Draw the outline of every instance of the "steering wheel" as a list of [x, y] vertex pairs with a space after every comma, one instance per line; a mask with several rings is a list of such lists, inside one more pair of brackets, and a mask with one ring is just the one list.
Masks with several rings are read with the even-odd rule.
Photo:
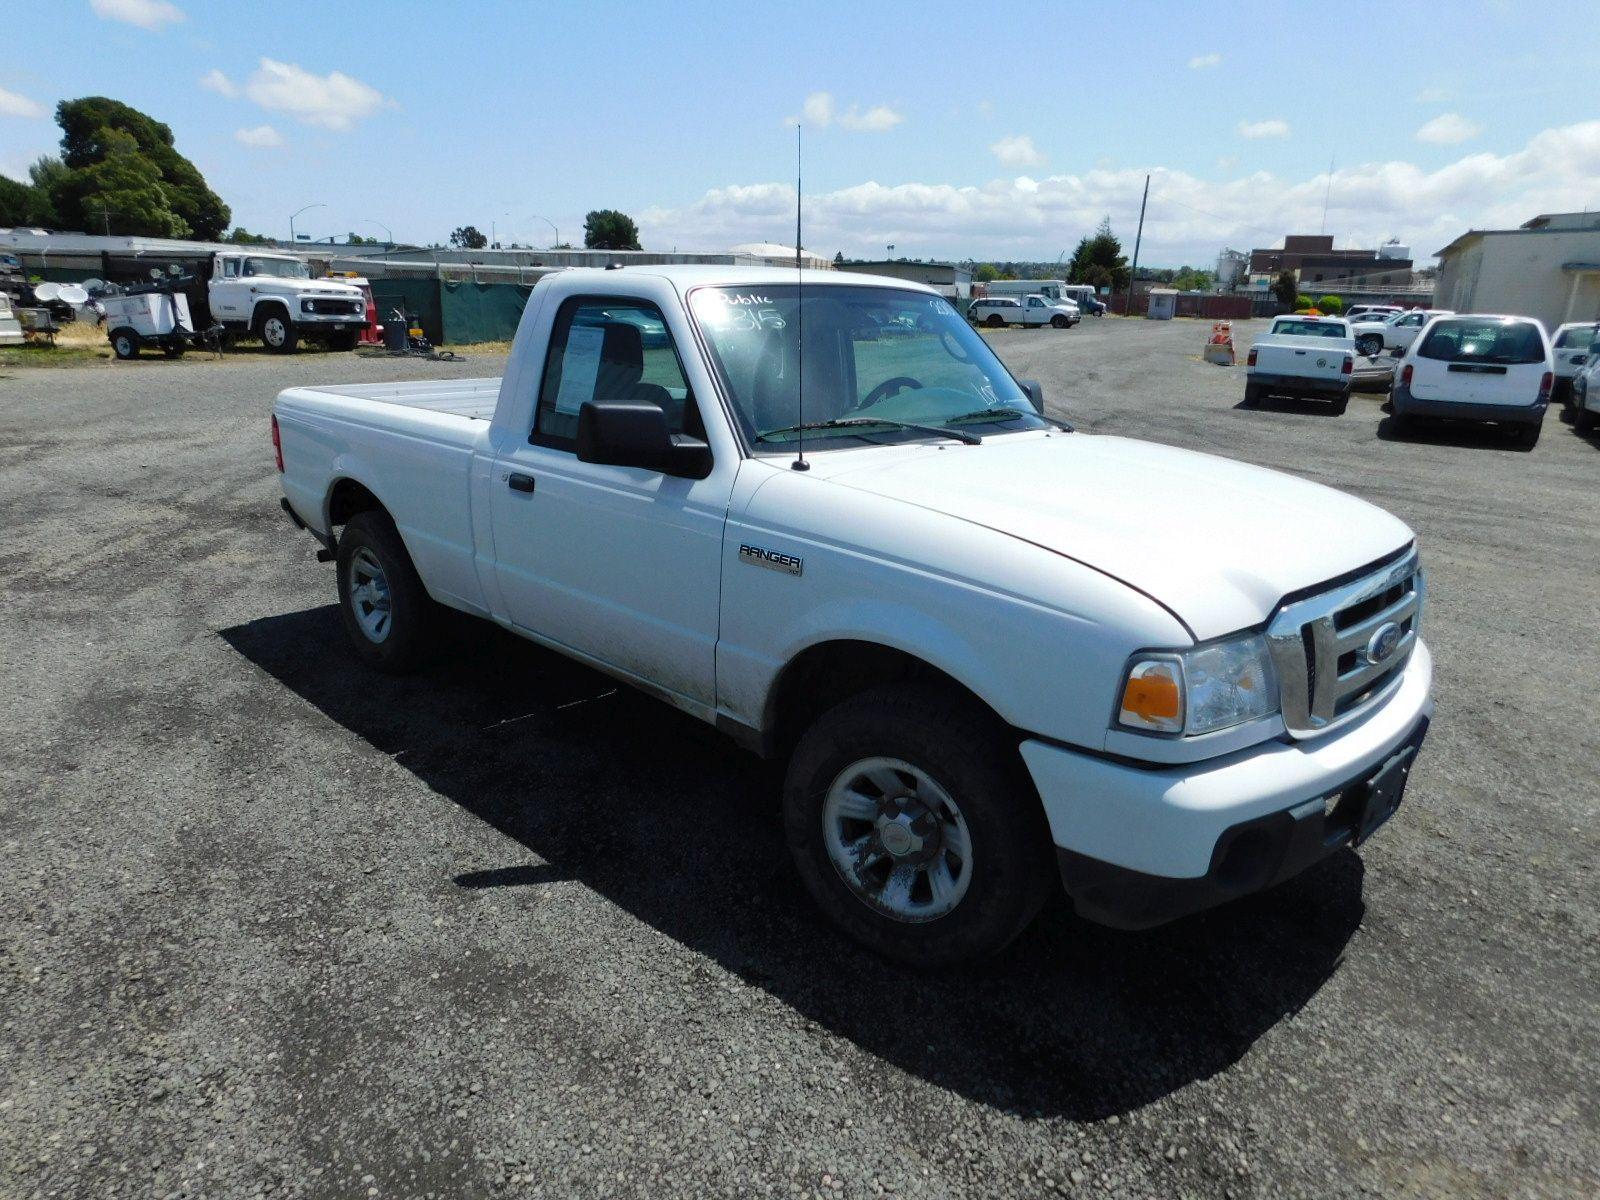
[[878, 385], [856, 406], [858, 410], [868, 408], [877, 402], [906, 389], [922, 389], [924, 385], [913, 377], [897, 376], [886, 380]]

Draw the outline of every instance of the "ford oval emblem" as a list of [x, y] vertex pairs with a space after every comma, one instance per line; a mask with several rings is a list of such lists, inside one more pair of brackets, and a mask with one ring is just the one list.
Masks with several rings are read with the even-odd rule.
[[1399, 625], [1390, 621], [1378, 628], [1369, 640], [1365, 650], [1365, 657], [1370, 664], [1375, 665], [1382, 663], [1394, 654], [1402, 638], [1402, 631]]

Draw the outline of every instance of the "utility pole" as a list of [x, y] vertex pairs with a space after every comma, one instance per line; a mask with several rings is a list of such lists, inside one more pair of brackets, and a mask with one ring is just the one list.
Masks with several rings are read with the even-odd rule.
[[1150, 175], [1147, 175], [1144, 187], [1134, 253], [1130, 272], [1125, 315], [1132, 316], [1132, 310], [1135, 278], [1142, 237], [1142, 230], [1144, 222], [1149, 189]]

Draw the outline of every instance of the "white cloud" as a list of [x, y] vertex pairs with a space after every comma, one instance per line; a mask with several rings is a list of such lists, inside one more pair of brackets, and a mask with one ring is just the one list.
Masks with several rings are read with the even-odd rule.
[[23, 95], [0, 88], [0, 117], [11, 117], [29, 119], [43, 118], [46, 114], [45, 107]]
[[1239, 136], [1249, 139], [1278, 138], [1288, 137], [1290, 130], [1288, 123], [1282, 119], [1274, 118], [1253, 122], [1241, 121], [1238, 127]]
[[1431, 87], [1420, 90], [1414, 98], [1417, 103], [1429, 104], [1445, 102], [1451, 98], [1451, 94], [1447, 89], [1436, 87]]
[[[1003, 178], [978, 186], [909, 182], [891, 186], [872, 181], [806, 197], [807, 245], [819, 250], [877, 254], [889, 242], [939, 256], [994, 255], [1049, 259], [1108, 214], [1129, 246], [1147, 168], [1141, 165], [1043, 177]], [[1326, 225], [1341, 245], [1371, 247], [1394, 235], [1412, 247], [1421, 262], [1469, 227], [1513, 227], [1539, 212], [1572, 211], [1594, 204], [1594, 180], [1600, 177], [1600, 120], [1545, 130], [1508, 155], [1473, 153], [1432, 171], [1403, 160], [1372, 161], [1334, 172]], [[1262, 171], [1215, 182], [1164, 168], [1154, 169], [1142, 260], [1160, 264], [1206, 261], [1222, 246], [1278, 246], [1284, 234], [1320, 228], [1326, 172], [1290, 180]], [[792, 234], [794, 191], [788, 184], [760, 183], [714, 189], [683, 207], [652, 209], [640, 216], [647, 244], [719, 249], [747, 241], [781, 241]]]
[[234, 135], [235, 139], [242, 144], [257, 148], [277, 148], [283, 146], [284, 140], [277, 130], [270, 125], [263, 124], [252, 128], [237, 130]]
[[182, 22], [186, 15], [174, 5], [164, 0], [90, 0], [92, 10], [101, 18], [130, 24], [149, 30], [159, 29], [164, 24]]
[[1191, 70], [1200, 70], [1218, 67], [1222, 61], [1222, 56], [1218, 53], [1210, 53], [1193, 57], [1189, 60], [1188, 65]]
[[835, 102], [830, 92], [818, 91], [807, 96], [803, 106], [804, 120], [815, 127], [825, 127], [832, 123], [835, 110]]
[[338, 71], [319, 76], [300, 67], [262, 57], [258, 69], [245, 86], [245, 94], [262, 108], [283, 112], [307, 124], [340, 131], [350, 130], [359, 121], [371, 116], [388, 102], [377, 89]]
[[1417, 140], [1429, 143], [1449, 145], [1458, 144], [1476, 137], [1481, 131], [1481, 127], [1456, 113], [1445, 113], [1427, 122], [1416, 131]]
[[850, 109], [838, 118], [841, 127], [856, 132], [885, 132], [904, 121], [903, 115], [886, 105], [876, 105], [862, 112], [853, 104]]
[[199, 79], [199, 87], [211, 91], [228, 98], [236, 98], [239, 94], [239, 88], [229, 77], [220, 70], [214, 68]]
[[1037, 167], [1045, 163], [1045, 156], [1037, 150], [1030, 136], [1026, 135], [1008, 135], [991, 144], [989, 148], [1001, 164], [1008, 167]]
[[803, 117], [787, 117], [785, 123], [791, 125], [801, 121], [817, 128], [825, 128], [833, 124], [852, 132], [886, 132], [904, 121], [904, 115], [887, 105], [878, 104], [864, 110], [857, 104], [851, 104], [848, 110], [840, 112], [834, 96], [828, 91], [819, 91], [808, 94], [803, 105]]

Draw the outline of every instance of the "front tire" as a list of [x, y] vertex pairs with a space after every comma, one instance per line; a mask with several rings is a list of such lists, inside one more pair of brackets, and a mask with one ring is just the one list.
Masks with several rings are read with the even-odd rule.
[[439, 606], [428, 596], [394, 524], [384, 512], [366, 511], [351, 518], [338, 541], [336, 562], [341, 617], [354, 652], [367, 665], [392, 674], [408, 673], [422, 663], [430, 649]]
[[1052, 327], [1058, 329], [1068, 329], [1070, 324], [1067, 318], [1058, 315], [1051, 318], [1051, 323]]
[[327, 347], [330, 351], [341, 352], [355, 351], [359, 341], [359, 331], [346, 331], [330, 334], [326, 340]]
[[299, 333], [285, 311], [274, 306], [265, 311], [258, 320], [258, 333], [269, 352], [281, 354], [293, 353], [297, 347], [299, 339]]
[[1050, 836], [1041, 807], [1002, 724], [990, 712], [951, 689], [917, 683], [880, 686], [846, 700], [819, 718], [801, 738], [789, 764], [784, 791], [784, 823], [791, 854], [807, 890], [826, 915], [850, 937], [884, 957], [918, 968], [936, 968], [995, 954], [1017, 936], [1035, 916], [1054, 880]]

